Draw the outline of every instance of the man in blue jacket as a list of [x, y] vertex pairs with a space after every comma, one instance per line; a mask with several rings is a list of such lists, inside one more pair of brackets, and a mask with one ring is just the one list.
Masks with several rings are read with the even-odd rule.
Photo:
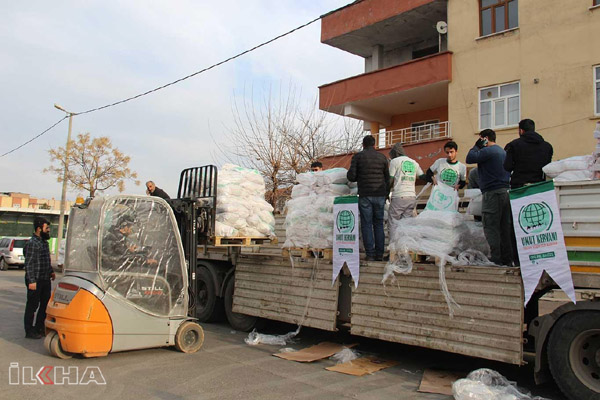
[[384, 208], [386, 199], [389, 193], [390, 185], [390, 177], [387, 157], [375, 150], [375, 138], [369, 134], [363, 138], [363, 150], [353, 156], [347, 175], [347, 180], [358, 183], [359, 208], [362, 238], [366, 254], [366, 260], [371, 261], [376, 260], [382, 262], [385, 242], [384, 223]]
[[479, 178], [479, 186], [483, 195], [482, 213], [484, 232], [491, 251], [491, 261], [498, 265], [512, 265], [513, 258], [511, 234], [512, 228], [512, 218], [508, 191], [509, 187], [510, 175], [503, 167], [506, 156], [506, 152], [496, 144], [496, 133], [490, 129], [485, 129], [480, 134], [479, 139], [467, 155], [466, 162], [470, 164], [477, 163]]

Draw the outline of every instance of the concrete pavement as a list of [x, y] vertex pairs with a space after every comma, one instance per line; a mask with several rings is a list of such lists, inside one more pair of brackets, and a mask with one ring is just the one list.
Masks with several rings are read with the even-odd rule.
[[[205, 330], [205, 344], [197, 354], [182, 354], [173, 349], [153, 349], [111, 354], [107, 357], [91, 359], [79, 358], [60, 360], [47, 354], [42, 340], [25, 339], [22, 322], [25, 300], [23, 270], [0, 271], [0, 391], [5, 399], [121, 399], [139, 398], [166, 399], [313, 399], [346, 398], [367, 400], [372, 399], [451, 399], [447, 396], [416, 392], [424, 369], [431, 367], [450, 370], [468, 371], [482, 367], [493, 368], [537, 394], [557, 400], [564, 399], [553, 384], [537, 387], [532, 383], [532, 366], [518, 367], [441, 352], [339, 334], [333, 334], [311, 329], [302, 329], [298, 342], [288, 346], [298, 349], [326, 340], [349, 343], [359, 342], [358, 351], [398, 360], [400, 365], [362, 377], [354, 377], [324, 370], [334, 361], [327, 360], [311, 363], [299, 363], [283, 360], [272, 356], [281, 346], [247, 346], [243, 340], [248, 334], [234, 331], [225, 323], [202, 324]], [[34, 373], [44, 366], [77, 366], [82, 375], [86, 367], [98, 367], [107, 385], [70, 385], [9, 385], [9, 366], [16, 361], [21, 368], [31, 366]], [[296, 328], [289, 325], [271, 323], [263, 330], [269, 333], [283, 333]]]

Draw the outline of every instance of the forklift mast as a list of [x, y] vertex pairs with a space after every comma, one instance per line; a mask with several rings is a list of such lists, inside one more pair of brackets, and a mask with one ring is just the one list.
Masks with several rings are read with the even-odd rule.
[[190, 316], [196, 316], [196, 305], [195, 296], [197, 292], [196, 275], [197, 253], [198, 245], [208, 245], [215, 232], [215, 225], [217, 194], [217, 167], [212, 165], [188, 168], [181, 172], [178, 190], [177, 198], [170, 201], [176, 216], [188, 269], [189, 289], [190, 304], [188, 308]]

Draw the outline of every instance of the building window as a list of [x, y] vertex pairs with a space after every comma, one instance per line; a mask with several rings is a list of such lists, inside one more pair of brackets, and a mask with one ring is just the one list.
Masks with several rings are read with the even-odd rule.
[[518, 27], [518, 0], [479, 0], [480, 10], [480, 35], [484, 36], [510, 29]]
[[600, 4], [600, 0], [593, 0], [593, 6], [599, 6]]
[[520, 119], [520, 82], [516, 82], [506, 84], [483, 88], [479, 90], [480, 97], [479, 104], [479, 122], [480, 130], [488, 128], [494, 129], [517, 126]]
[[594, 107], [595, 113], [596, 115], [600, 115], [600, 66], [595, 66], [594, 69], [594, 78], [595, 98]]

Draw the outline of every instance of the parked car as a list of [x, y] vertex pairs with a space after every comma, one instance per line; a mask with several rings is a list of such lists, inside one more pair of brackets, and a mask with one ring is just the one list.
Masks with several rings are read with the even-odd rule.
[[24, 267], [24, 260], [23, 249], [29, 238], [23, 237], [7, 237], [0, 239], [0, 270], [6, 270], [10, 266], [16, 266], [22, 270]]

